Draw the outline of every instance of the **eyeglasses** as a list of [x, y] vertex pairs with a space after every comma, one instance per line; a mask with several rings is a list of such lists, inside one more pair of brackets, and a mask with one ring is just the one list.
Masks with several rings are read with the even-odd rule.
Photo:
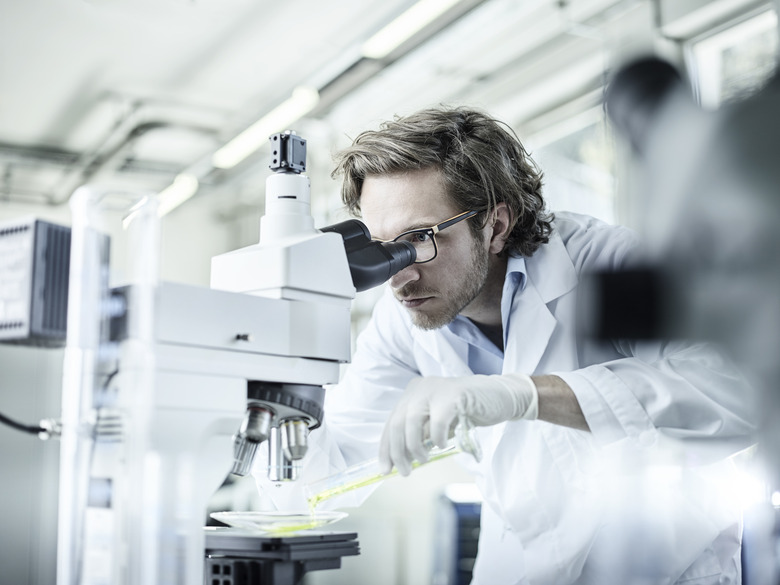
[[416, 258], [415, 263], [424, 263], [432, 261], [437, 255], [438, 251], [435, 236], [438, 232], [459, 222], [474, 216], [480, 212], [476, 211], [468, 211], [457, 215], [440, 223], [430, 227], [411, 230], [402, 233], [393, 239], [385, 241], [394, 242], [399, 242], [404, 241], [413, 245], [416, 250]]

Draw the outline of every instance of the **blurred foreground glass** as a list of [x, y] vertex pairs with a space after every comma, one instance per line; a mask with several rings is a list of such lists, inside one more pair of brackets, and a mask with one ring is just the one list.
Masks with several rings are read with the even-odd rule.
[[[143, 499], [147, 485], [142, 474], [130, 464], [149, 460], [139, 429], [145, 428], [150, 405], [154, 402], [152, 337], [159, 270], [160, 229], [156, 199], [147, 193], [83, 185], [71, 197], [72, 237], [70, 257], [66, 347], [63, 364], [62, 414], [58, 530], [57, 583], [63, 585], [104, 582], [140, 583], [143, 570], [151, 561], [141, 553], [145, 547], [128, 548], [139, 553], [137, 559], [123, 549], [123, 543], [149, 543], [155, 527], [150, 527]], [[126, 328], [137, 332], [135, 345], [123, 351], [132, 353], [127, 377], [135, 380], [134, 392], [121, 394], [115, 385], [120, 347], [112, 335], [114, 319], [126, 314]], [[120, 298], [112, 292], [119, 286], [134, 286], [132, 298]], [[106, 543], [98, 547], [88, 548], [94, 542]]]

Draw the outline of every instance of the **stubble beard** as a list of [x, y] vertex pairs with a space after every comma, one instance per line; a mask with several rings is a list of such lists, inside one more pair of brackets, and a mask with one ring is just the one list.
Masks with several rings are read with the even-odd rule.
[[[461, 312], [466, 307], [478, 296], [483, 289], [487, 280], [489, 267], [488, 256], [478, 240], [474, 237], [474, 245], [472, 246], [471, 265], [460, 286], [449, 299], [444, 299], [444, 306], [435, 312], [415, 311], [410, 311], [413, 325], [424, 330], [434, 330], [445, 326], [452, 322]], [[410, 284], [399, 291], [399, 296], [423, 296], [427, 293], [437, 292]]]

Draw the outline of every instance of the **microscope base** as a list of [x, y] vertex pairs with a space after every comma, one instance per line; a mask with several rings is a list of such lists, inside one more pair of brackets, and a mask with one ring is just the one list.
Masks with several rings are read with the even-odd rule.
[[277, 536], [255, 535], [236, 528], [206, 528], [205, 546], [204, 585], [297, 585], [308, 571], [341, 568], [341, 557], [359, 555], [357, 533], [313, 532], [298, 536]]

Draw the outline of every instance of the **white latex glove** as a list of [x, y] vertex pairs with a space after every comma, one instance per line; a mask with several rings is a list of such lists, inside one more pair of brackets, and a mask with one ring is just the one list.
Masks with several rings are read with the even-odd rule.
[[491, 426], [505, 421], [523, 419], [536, 419], [538, 415], [538, 390], [529, 376], [522, 374], [476, 375], [461, 377], [428, 377], [416, 378], [411, 381], [386, 423], [380, 443], [379, 458], [381, 472], [389, 473], [394, 465], [401, 475], [409, 475], [412, 461], [427, 462], [428, 452], [424, 444], [428, 438], [438, 447], [444, 448], [460, 414], [465, 415], [474, 426]]

